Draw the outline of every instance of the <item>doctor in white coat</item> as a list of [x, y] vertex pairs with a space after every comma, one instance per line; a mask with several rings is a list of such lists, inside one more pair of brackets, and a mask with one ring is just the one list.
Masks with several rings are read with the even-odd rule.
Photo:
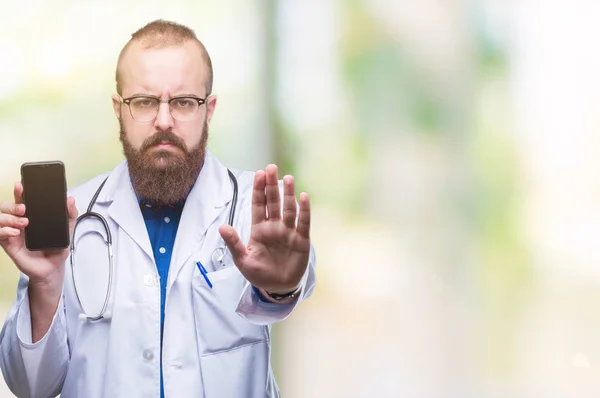
[[[113, 240], [114, 263], [111, 289], [105, 318], [95, 321], [83, 318], [101, 311], [110, 278], [105, 229], [100, 221], [88, 217], [78, 222], [74, 237], [74, 273], [68, 255], [70, 250], [31, 252], [24, 247], [23, 229], [27, 224], [20, 183], [15, 184], [14, 201], [0, 203], [0, 244], [21, 272], [17, 295], [0, 334], [0, 366], [9, 388], [19, 397], [82, 397], [87, 398], [178, 397], [237, 398], [279, 397], [279, 391], [271, 370], [271, 325], [286, 318], [313, 291], [315, 283], [315, 256], [309, 239], [310, 219], [309, 199], [305, 192], [296, 197], [292, 175], [279, 180], [275, 164], [257, 172], [229, 171], [206, 148], [209, 124], [217, 103], [212, 91], [212, 66], [206, 50], [189, 28], [159, 19], [136, 31], [121, 53], [117, 67], [117, 93], [113, 97], [114, 110], [119, 121], [126, 160], [111, 171], [71, 190], [67, 201], [71, 230], [98, 192], [92, 210], [105, 218]], [[174, 236], [170, 246], [158, 242], [170, 233]], [[224, 258], [214, 255], [217, 248], [228, 247]], [[161, 215], [153, 220], [146, 206]], [[232, 207], [235, 211], [232, 225], [228, 225]], [[177, 216], [163, 217], [163, 210]], [[178, 228], [168, 231], [178, 219]]]

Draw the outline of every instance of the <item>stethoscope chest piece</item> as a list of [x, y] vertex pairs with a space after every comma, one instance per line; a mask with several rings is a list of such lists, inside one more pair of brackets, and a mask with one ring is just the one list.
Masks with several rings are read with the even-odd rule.
[[223, 266], [225, 265], [223, 261], [226, 253], [226, 248], [224, 247], [218, 247], [213, 251], [211, 259], [214, 266]]

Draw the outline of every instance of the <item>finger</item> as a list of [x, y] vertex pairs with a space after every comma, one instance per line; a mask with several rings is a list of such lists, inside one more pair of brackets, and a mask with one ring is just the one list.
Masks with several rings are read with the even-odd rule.
[[240, 268], [241, 268], [243, 264], [243, 260], [246, 255], [246, 248], [240, 239], [239, 236], [233, 227], [227, 224], [226, 224], [219, 227], [219, 232], [231, 254], [235, 264]]
[[299, 201], [300, 201], [297, 231], [302, 237], [309, 238], [310, 232], [310, 207], [309, 198], [308, 194], [304, 192], [300, 194]]
[[266, 179], [264, 171], [260, 170], [255, 173], [254, 180], [252, 202], [252, 223], [255, 224], [265, 221], [266, 217], [265, 213], [266, 209], [266, 198], [265, 193]]
[[281, 212], [280, 195], [278, 183], [278, 169], [276, 165], [270, 164], [266, 169], [266, 192], [267, 212], [267, 216], [269, 220], [279, 220], [281, 217]]
[[23, 203], [22, 197], [23, 193], [23, 186], [21, 182], [16, 182], [14, 188], [14, 196], [15, 202], [16, 204], [20, 204]]
[[75, 205], [75, 199], [72, 197], [68, 197], [67, 200], [67, 207], [69, 219], [70, 221], [74, 221], [77, 219], [78, 215], [78, 211]]
[[17, 216], [24, 216], [25, 212], [25, 205], [23, 204], [17, 204], [9, 202], [4, 202], [0, 203], [0, 213], [7, 214], [9, 214]]
[[75, 199], [72, 197], [68, 197], [67, 200], [67, 209], [68, 213], [69, 223], [70, 234], [74, 233], [73, 232], [78, 215], [78, 211], [75, 204]]
[[25, 228], [28, 224], [28, 219], [24, 217], [21, 217], [6, 213], [2, 213], [0, 216], [0, 227], [8, 227], [18, 229]]
[[0, 229], [0, 243], [11, 237], [15, 237], [20, 235], [20, 230], [15, 228], [7, 227], [3, 227], [1, 228]]
[[289, 228], [294, 228], [296, 224], [297, 207], [295, 195], [294, 177], [290, 175], [283, 176], [283, 189], [284, 193], [283, 212], [283, 220], [285, 225]]

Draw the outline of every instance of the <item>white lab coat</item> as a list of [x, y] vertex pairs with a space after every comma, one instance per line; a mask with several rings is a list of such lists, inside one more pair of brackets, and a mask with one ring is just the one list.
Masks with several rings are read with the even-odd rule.
[[[228, 256], [224, 265], [212, 264], [212, 251], [223, 244], [218, 231], [220, 225], [227, 223], [233, 190], [226, 168], [208, 151], [204, 166], [185, 204], [174, 246], [168, 277], [162, 351], [160, 337], [160, 286], [150, 241], [129, 176], [125, 161], [110, 173], [93, 209], [107, 219], [113, 237], [114, 259], [114, 285], [109, 306], [113, 319], [94, 322], [78, 320], [81, 308], [75, 294], [70, 263], [67, 258], [63, 295], [49, 331], [39, 342], [31, 345], [31, 327], [26, 276], [20, 278], [16, 299], [8, 315], [0, 336], [0, 365], [8, 386], [18, 397], [50, 397], [60, 393], [63, 398], [159, 397], [160, 355], [162, 359], [165, 398], [183, 397], [230, 398], [278, 397], [279, 393], [270, 364], [270, 325], [287, 317], [299, 303], [312, 293], [315, 283], [315, 259], [313, 249], [302, 282], [304, 287], [299, 299], [290, 305], [262, 303]], [[107, 246], [96, 231], [103, 231], [98, 221], [89, 220], [81, 223], [77, 230], [75, 258], [76, 274], [87, 313], [98, 312], [104, 300], [108, 277]], [[234, 171], [237, 177], [239, 190], [235, 227], [243, 241], [247, 242], [250, 234], [253, 173]], [[106, 175], [102, 175], [69, 192], [75, 198], [80, 215], [84, 213], [93, 195]], [[209, 287], [196, 265], [199, 260], [208, 269], [213, 288]]]

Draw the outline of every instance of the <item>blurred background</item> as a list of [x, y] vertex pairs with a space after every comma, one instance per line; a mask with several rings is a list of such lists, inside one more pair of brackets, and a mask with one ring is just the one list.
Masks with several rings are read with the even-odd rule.
[[[212, 56], [219, 104], [211, 126], [209, 146], [229, 167], [255, 170], [275, 161], [284, 173], [294, 173], [300, 188], [311, 193], [313, 213], [312, 235], [317, 254], [318, 279], [315, 295], [275, 329], [274, 369], [284, 398], [339, 397], [596, 397], [600, 395], [600, 243], [600, 94], [599, 3], [591, 0], [336, 0], [106, 1], [26, 0], [0, 5], [0, 197], [9, 201], [23, 161], [61, 159], [67, 166], [69, 188], [110, 169], [123, 158], [110, 98], [114, 89], [114, 71], [119, 51], [135, 30], [158, 17], [192, 26]], [[18, 274], [8, 258], [0, 253], [0, 320], [5, 316], [14, 297]]]

